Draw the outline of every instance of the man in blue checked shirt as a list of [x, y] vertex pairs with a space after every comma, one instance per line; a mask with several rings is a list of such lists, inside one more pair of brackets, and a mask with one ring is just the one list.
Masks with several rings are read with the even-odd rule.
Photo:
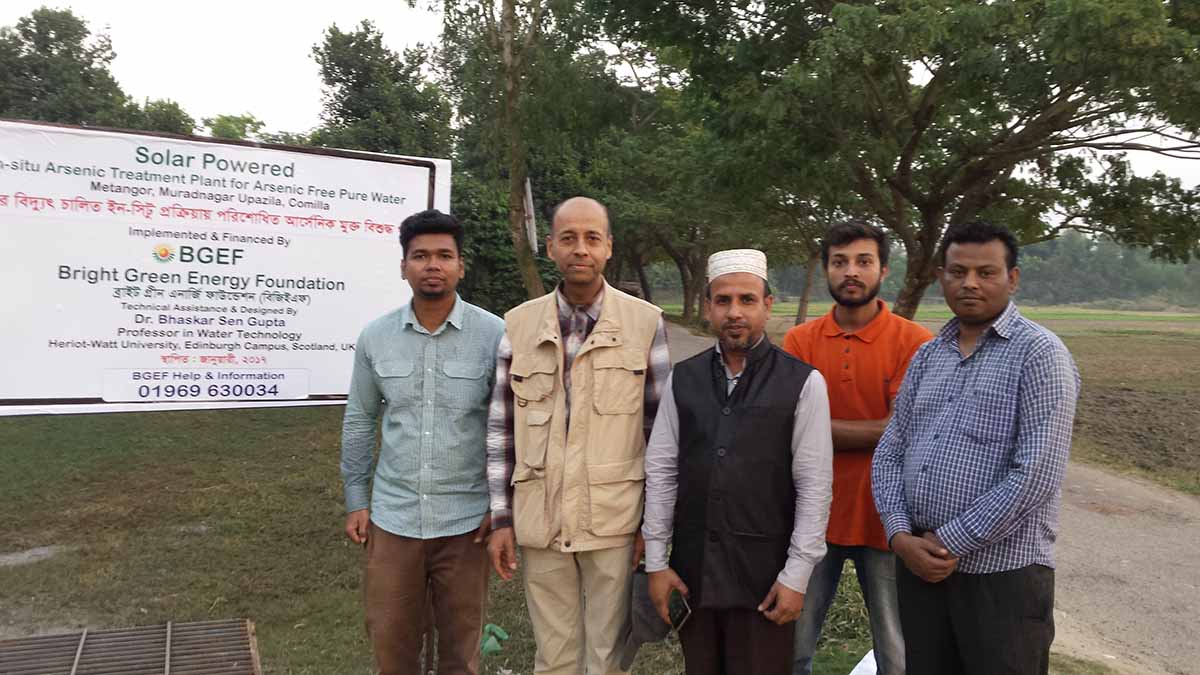
[[1047, 674], [1053, 636], [1054, 554], [1062, 481], [1068, 457], [1080, 379], [1071, 355], [1056, 335], [1021, 316], [1010, 300], [1019, 283], [1016, 240], [1005, 227], [981, 221], [952, 226], [944, 235], [938, 272], [946, 301], [956, 316], [914, 356], [894, 406], [893, 416], [875, 452], [872, 469], [873, 495], [891, 547], [897, 555], [897, 585], [908, 672], [921, 674], [1018, 675]]
[[[465, 271], [461, 256], [464, 230], [454, 217], [430, 209], [409, 217], [401, 224], [402, 274], [413, 290], [412, 302], [371, 322], [359, 337], [343, 426], [341, 469], [348, 515], [345, 530], [349, 539], [366, 547], [364, 586], [367, 626], [379, 670], [384, 675], [418, 675], [428, 587], [431, 592], [438, 635], [438, 672], [473, 675], [478, 672], [480, 640], [489, 566], [485, 541], [490, 529], [485, 442], [487, 415], [495, 369], [495, 355], [505, 327], [501, 319], [460, 299], [455, 290]], [[376, 432], [382, 419], [382, 440], [377, 467], [373, 464]]]

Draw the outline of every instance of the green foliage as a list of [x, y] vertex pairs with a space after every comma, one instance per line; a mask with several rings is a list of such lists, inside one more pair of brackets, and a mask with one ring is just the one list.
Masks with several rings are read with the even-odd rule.
[[140, 106], [125, 94], [110, 72], [110, 65], [115, 55], [107, 35], [92, 35], [86, 22], [67, 10], [54, 10], [43, 7], [18, 20], [14, 27], [0, 27], [0, 117], [70, 124], [103, 126], [179, 134], [192, 134], [196, 123], [176, 102], [167, 100], [147, 100]]
[[96, 116], [117, 108], [124, 102], [123, 94], [109, 72], [109, 65], [114, 57], [110, 42], [106, 36], [92, 37], [85, 22], [66, 10], [41, 8], [20, 19], [15, 26], [0, 29], [0, 55], [3, 65], [0, 69], [0, 108], [6, 116], [29, 119], [79, 123], [95, 120]]
[[120, 118], [127, 104], [127, 98], [108, 69], [115, 55], [108, 36], [91, 34], [86, 23], [68, 10], [54, 10], [43, 7], [18, 20], [14, 27], [0, 28], [0, 116], [62, 123], [104, 125]]
[[[459, 286], [459, 293], [468, 301], [500, 315], [527, 299], [518, 272], [507, 223], [507, 194], [503, 185], [496, 183], [485, 183], [465, 172], [455, 172], [452, 177], [453, 213], [465, 228], [464, 255], [466, 274]], [[542, 257], [537, 260], [544, 285], [549, 289], [558, 279], [557, 269], [549, 259]]]
[[211, 118], [204, 118], [203, 123], [210, 135], [214, 138], [236, 140], [260, 140], [265, 124], [250, 113], [240, 115], [221, 115]]
[[1070, 231], [1061, 238], [1023, 248], [1021, 252], [1022, 285], [1019, 296], [1021, 300], [1041, 304], [1074, 304], [1105, 300], [1135, 300], [1157, 297], [1165, 304], [1183, 307], [1200, 307], [1200, 260], [1184, 264], [1170, 264], [1154, 260], [1144, 251], [1123, 247], [1109, 240], [1094, 240]]
[[194, 118], [187, 114], [177, 102], [169, 100], [147, 100], [140, 108], [133, 104], [130, 114], [134, 118], [125, 123], [128, 128], [151, 131], [189, 135], [195, 133], [196, 125]]
[[[610, 129], [629, 125], [630, 105], [637, 93], [623, 86], [613, 74], [611, 57], [579, 34], [571, 22], [579, 17], [557, 14], [558, 21], [544, 28], [539, 39], [522, 53], [530, 66], [522, 83], [522, 102], [518, 114], [519, 135], [525, 140], [528, 171], [535, 195], [535, 206], [543, 219], [560, 200], [592, 190], [587, 178], [600, 154], [596, 146]], [[442, 46], [437, 55], [438, 71], [458, 115], [456, 166], [488, 181], [507, 178], [507, 146], [509, 139], [502, 130], [503, 66], [488, 37], [490, 19], [475, 2], [445, 3], [445, 23]]]
[[326, 30], [323, 42], [313, 47], [313, 55], [319, 66], [324, 87], [322, 118], [326, 124], [312, 134], [312, 142], [317, 145], [402, 154], [441, 157], [449, 156], [451, 141], [450, 125], [451, 109], [439, 86], [427, 80], [422, 73], [430, 55], [420, 47], [397, 54], [383, 45], [382, 35], [370, 21], [365, 20], [354, 30], [345, 33], [335, 25]]
[[258, 138], [261, 142], [268, 143], [298, 146], [307, 146], [318, 145], [313, 141], [312, 132], [264, 132], [258, 133]]
[[909, 257], [903, 302], [910, 313], [934, 275], [936, 249], [946, 225], [988, 215], [1011, 223], [1027, 242], [1056, 234], [1063, 227], [1104, 233], [1119, 241], [1150, 247], [1155, 256], [1184, 260], [1200, 251], [1195, 191], [1163, 178], [1138, 179], [1119, 169], [1120, 161], [1088, 165], [1079, 151], [1148, 150], [1160, 139], [1182, 156], [1197, 157], [1200, 126], [1200, 29], [1186, 4], [1124, 0], [933, 0], [832, 3], [819, 0], [657, 3], [638, 0], [595, 3], [613, 34], [672, 50], [688, 70], [692, 95], [715, 100], [707, 125], [751, 148], [761, 148], [768, 174], [788, 200], [822, 204], [836, 211], [868, 214], [894, 231]]

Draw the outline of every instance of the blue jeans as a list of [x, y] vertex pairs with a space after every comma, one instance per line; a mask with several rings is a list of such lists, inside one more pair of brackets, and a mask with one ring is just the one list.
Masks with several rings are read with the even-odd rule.
[[869, 614], [878, 675], [903, 675], [905, 671], [905, 653], [898, 604], [894, 554], [867, 547], [846, 547], [828, 544], [828, 551], [824, 559], [816, 566], [810, 579], [801, 615], [796, 624], [794, 663], [793, 675], [811, 675], [812, 661], [827, 613], [834, 600], [846, 559], [852, 560]]

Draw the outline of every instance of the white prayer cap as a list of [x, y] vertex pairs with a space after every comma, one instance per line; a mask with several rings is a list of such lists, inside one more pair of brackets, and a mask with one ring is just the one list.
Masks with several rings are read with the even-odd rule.
[[765, 280], [769, 279], [766, 254], [761, 251], [753, 249], [734, 249], [714, 253], [708, 258], [707, 269], [707, 278], [709, 282], [725, 274], [744, 272], [753, 274]]

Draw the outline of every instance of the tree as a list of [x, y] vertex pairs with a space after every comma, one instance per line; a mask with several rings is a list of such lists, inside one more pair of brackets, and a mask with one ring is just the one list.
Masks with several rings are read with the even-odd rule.
[[215, 117], [203, 119], [203, 124], [213, 138], [237, 140], [260, 140], [265, 124], [250, 113], [242, 115], [219, 115]]
[[382, 35], [371, 22], [364, 20], [355, 31], [344, 32], [335, 25], [326, 30], [323, 42], [313, 47], [313, 55], [319, 66], [324, 87], [322, 117], [324, 125], [312, 133], [312, 142], [319, 145], [399, 154], [445, 157], [451, 152], [450, 105], [440, 88], [421, 73], [429, 63], [429, 53], [420, 47], [398, 54], [384, 46]]
[[910, 317], [934, 277], [942, 232], [948, 225], [987, 216], [1008, 224], [1028, 243], [1074, 228], [1103, 232], [1119, 242], [1151, 246], [1156, 255], [1179, 260], [1200, 253], [1194, 191], [1164, 178], [1119, 182], [1130, 174], [1118, 158], [1099, 168], [1086, 162], [1086, 152], [1141, 151], [1200, 158], [1200, 88], [1200, 22], [1187, 3], [1138, 0], [998, 0], [984, 4], [970, 0], [877, 0], [850, 4], [819, 0], [780, 2], [702, 0], [680, 3], [617, 0], [607, 4], [609, 29], [616, 33], [679, 51], [696, 88], [719, 103], [713, 125], [721, 134], [739, 137], [778, 121], [792, 128], [791, 141], [777, 152], [824, 161], [828, 174], [853, 187], [854, 210], [868, 213], [892, 231], [908, 255], [905, 285], [897, 301], [897, 312]]
[[192, 134], [196, 121], [173, 100], [147, 100], [141, 106], [126, 95], [111, 74], [109, 67], [115, 55], [108, 36], [92, 35], [85, 22], [70, 11], [41, 8], [20, 19], [14, 27], [0, 28], [0, 116], [69, 124], [103, 126], [179, 134]]
[[196, 122], [177, 102], [169, 100], [147, 100], [140, 108], [134, 104], [132, 114], [133, 119], [127, 124], [128, 128], [186, 135], [194, 133], [196, 128]]
[[525, 183], [528, 175], [528, 146], [521, 117], [527, 112], [525, 85], [534, 70], [534, 63], [550, 0], [500, 0], [499, 13], [493, 0], [446, 0], [443, 4], [444, 21], [443, 38], [449, 56], [459, 67], [452, 76], [462, 81], [472, 81], [484, 87], [472, 97], [488, 102], [490, 110], [473, 110], [459, 106], [460, 113], [484, 115], [495, 123], [508, 186], [508, 217], [510, 237], [523, 285], [529, 298], [539, 297], [545, 292], [534, 255], [527, 242], [525, 231]]
[[92, 35], [85, 22], [70, 11], [41, 8], [18, 20], [14, 27], [0, 28], [0, 116], [13, 118], [73, 124], [114, 125], [126, 111], [127, 98], [111, 74], [109, 67], [115, 55], [107, 35]]
[[[665, 101], [654, 121], [633, 130], [614, 129], [598, 149], [589, 177], [596, 194], [607, 203], [617, 225], [618, 240], [640, 248], [641, 254], [657, 246], [672, 262], [679, 273], [683, 295], [682, 318], [686, 321], [697, 321], [706, 282], [707, 257], [713, 252], [727, 246], [756, 247], [773, 250], [779, 262], [795, 249], [780, 218], [739, 192], [737, 183], [728, 181], [729, 146], [716, 139], [682, 105], [677, 92], [666, 90], [657, 95]], [[643, 268], [650, 258], [630, 254], [629, 258]]]
[[[466, 234], [463, 254], [466, 272], [458, 291], [472, 302], [500, 315], [527, 299], [521, 280], [508, 234], [506, 191], [503, 186], [478, 180], [471, 173], [459, 171], [453, 174], [454, 213], [464, 227]], [[539, 260], [539, 271], [545, 283], [551, 283], [557, 270], [548, 259]]]

